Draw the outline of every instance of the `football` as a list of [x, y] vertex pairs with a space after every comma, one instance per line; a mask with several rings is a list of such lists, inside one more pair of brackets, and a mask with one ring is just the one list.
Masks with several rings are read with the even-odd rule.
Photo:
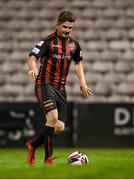
[[79, 151], [76, 151], [71, 154], [69, 156], [67, 160], [68, 160], [68, 164], [75, 165], [87, 165], [89, 162], [88, 158], [86, 154]]

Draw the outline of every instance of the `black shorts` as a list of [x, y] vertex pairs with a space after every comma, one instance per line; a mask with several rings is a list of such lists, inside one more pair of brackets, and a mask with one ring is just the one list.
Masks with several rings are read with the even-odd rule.
[[67, 102], [66, 93], [65, 89], [61, 90], [58, 89], [51, 85], [41, 84], [43, 85], [36, 85], [35, 88], [35, 94], [38, 100], [40, 106], [45, 116], [49, 111], [56, 109], [57, 109], [58, 113], [58, 119], [64, 122], [66, 121], [67, 113]]

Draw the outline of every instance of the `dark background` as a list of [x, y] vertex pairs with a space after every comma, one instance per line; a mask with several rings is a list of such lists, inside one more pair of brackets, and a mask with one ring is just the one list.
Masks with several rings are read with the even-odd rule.
[[[71, 147], [75, 146], [90, 147], [134, 147], [134, 142], [133, 140], [134, 136], [134, 126], [133, 121], [134, 115], [133, 104], [122, 104], [118, 103], [114, 104], [98, 103], [87, 104], [79, 103], [75, 103], [70, 102], [68, 105], [68, 114], [67, 118], [66, 127], [64, 133], [59, 136], [55, 137], [55, 146], [60, 147]], [[44, 122], [43, 116], [37, 103], [2, 103], [0, 106], [0, 146], [3, 147], [9, 146], [14, 147], [22, 147], [25, 145], [26, 141], [36, 136], [43, 130]], [[122, 108], [129, 114], [129, 118], [125, 124], [119, 125], [115, 123], [115, 112], [117, 108]], [[121, 123], [125, 119], [126, 115], [122, 111], [119, 116]]]

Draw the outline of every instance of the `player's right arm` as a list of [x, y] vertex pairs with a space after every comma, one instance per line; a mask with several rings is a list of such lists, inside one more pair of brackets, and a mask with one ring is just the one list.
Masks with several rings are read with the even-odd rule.
[[31, 55], [33, 56], [30, 56], [28, 60], [27, 61], [27, 62], [29, 69], [28, 73], [30, 77], [35, 78], [36, 78], [37, 74], [38, 76], [38, 71], [36, 63], [37, 60], [35, 56]]
[[36, 78], [37, 74], [38, 76], [38, 71], [36, 63], [38, 59], [45, 55], [45, 54], [47, 51], [47, 42], [46, 42], [43, 40], [41, 40], [41, 41], [36, 44], [36, 45], [32, 50], [29, 55], [29, 59], [27, 61], [29, 69], [28, 73], [30, 77]]

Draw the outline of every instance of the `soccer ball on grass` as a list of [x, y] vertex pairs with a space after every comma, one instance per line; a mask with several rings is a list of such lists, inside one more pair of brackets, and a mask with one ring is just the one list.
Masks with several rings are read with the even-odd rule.
[[68, 160], [68, 164], [75, 165], [87, 165], [89, 163], [88, 158], [86, 154], [79, 151], [76, 151], [71, 154], [69, 156], [67, 160]]

